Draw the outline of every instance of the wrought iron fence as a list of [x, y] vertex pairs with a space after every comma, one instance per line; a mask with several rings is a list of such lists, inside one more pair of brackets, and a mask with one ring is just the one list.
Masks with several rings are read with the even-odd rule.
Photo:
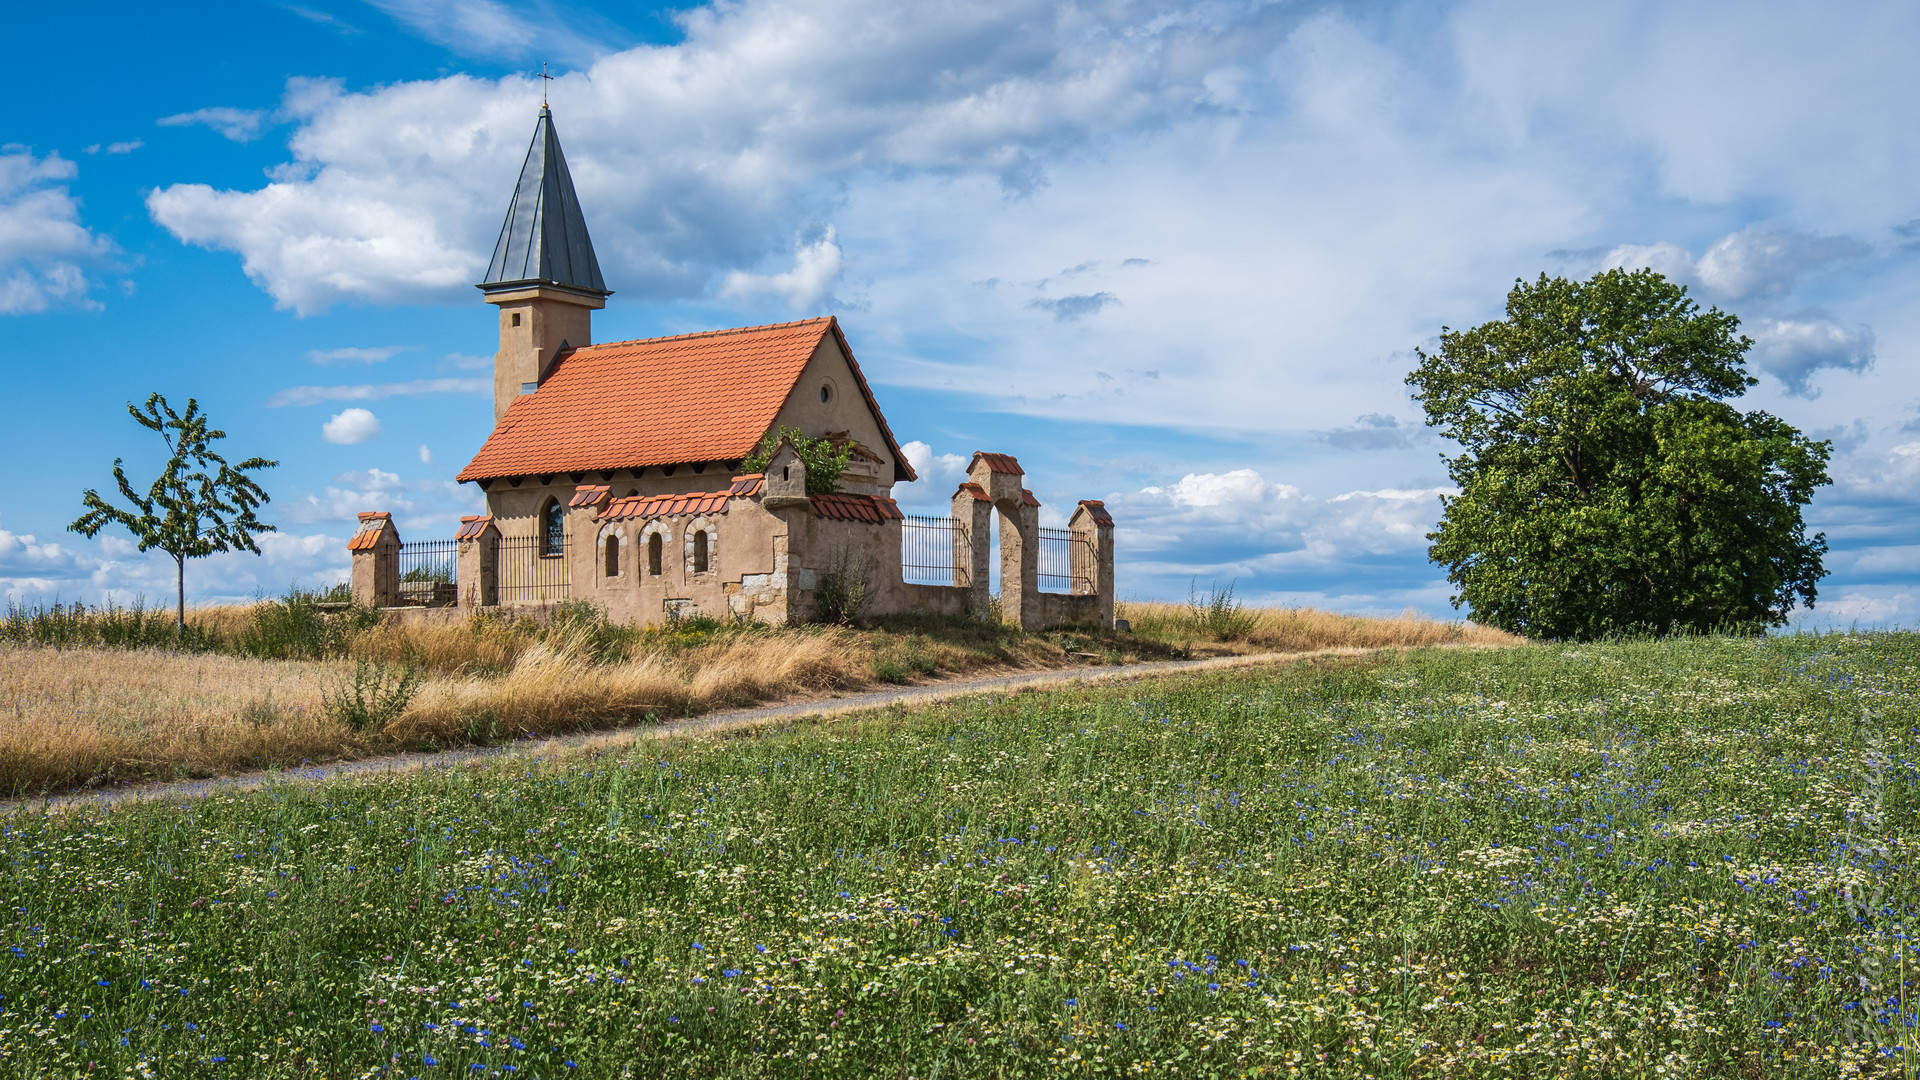
[[1038, 587], [1041, 592], [1072, 593], [1073, 545], [1077, 542], [1070, 530], [1043, 527], [1038, 530]]
[[903, 580], [908, 583], [966, 587], [970, 585], [971, 551], [968, 525], [956, 519], [907, 515], [902, 522], [902, 560]]
[[564, 536], [531, 536], [527, 537], [503, 537], [498, 540], [498, 602], [504, 604], [565, 600], [571, 595], [571, 576]]
[[434, 607], [451, 606], [457, 602], [457, 540], [403, 541], [398, 554], [399, 588], [397, 602], [401, 605]]

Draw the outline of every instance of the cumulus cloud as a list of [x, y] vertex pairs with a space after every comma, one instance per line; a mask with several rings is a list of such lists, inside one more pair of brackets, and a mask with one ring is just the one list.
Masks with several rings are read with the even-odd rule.
[[251, 141], [259, 136], [271, 117], [271, 111], [262, 109], [244, 109], [220, 106], [206, 108], [161, 118], [155, 123], [162, 127], [207, 126], [231, 141], [243, 143]]
[[[110, 143], [104, 146], [104, 152], [110, 155], [122, 155], [129, 154], [145, 146], [143, 140], [135, 139], [128, 141]], [[83, 147], [83, 152], [89, 155], [95, 155], [103, 151], [103, 145], [96, 143]]]
[[951, 453], [936, 454], [930, 444], [915, 439], [901, 445], [901, 450], [920, 479], [909, 487], [897, 489], [899, 498], [930, 505], [934, 502], [946, 500], [966, 477], [970, 456]]
[[1720, 238], [1696, 260], [1687, 250], [1667, 241], [1650, 245], [1622, 245], [1611, 250], [1602, 260], [1603, 267], [1650, 268], [1675, 281], [1706, 290], [1712, 297], [1725, 301], [1778, 298], [1788, 293], [1805, 277], [1829, 265], [1868, 256], [1872, 248], [1857, 239], [1841, 236], [1821, 236], [1756, 224]]
[[1419, 428], [1412, 424], [1404, 425], [1393, 415], [1373, 413], [1362, 415], [1350, 426], [1314, 432], [1315, 438], [1338, 449], [1353, 451], [1399, 449], [1408, 446]]
[[1321, 571], [1370, 556], [1403, 555], [1424, 550], [1426, 533], [1440, 517], [1440, 497], [1452, 489], [1352, 491], [1327, 500], [1311, 497], [1296, 486], [1272, 481], [1256, 470], [1245, 468], [1219, 473], [1189, 473], [1171, 485], [1151, 486], [1110, 499], [1129, 549], [1154, 573], [1197, 573], [1225, 568], [1249, 577], [1318, 567]]
[[0, 314], [37, 313], [62, 302], [86, 303], [90, 283], [82, 266], [108, 255], [110, 244], [80, 223], [79, 201], [63, 182], [77, 177], [77, 166], [52, 152], [40, 158], [24, 147], [9, 145], [0, 148]]
[[[833, 207], [832, 189], [847, 178], [880, 173], [991, 177], [1011, 192], [1033, 192], [1043, 184], [1042, 155], [1082, 146], [1104, 134], [1200, 114], [1205, 67], [1267, 50], [1283, 37], [1293, 16], [1207, 7], [1167, 19], [1159, 7], [1130, 1], [1097, 10], [1014, 2], [908, 9], [874, 0], [772, 1], [696, 8], [681, 15], [682, 43], [628, 49], [558, 79], [552, 88], [556, 117], [601, 259], [629, 296], [686, 297], [717, 288], [764, 285], [796, 302], [821, 297], [839, 263], [838, 246], [821, 240], [804, 249], [789, 276], [756, 272], [791, 242], [794, 224]], [[283, 306], [310, 313], [345, 299], [389, 303], [462, 295], [484, 266], [532, 127], [536, 88], [524, 75], [489, 82], [458, 75], [349, 93], [336, 82], [292, 79], [279, 112], [296, 123], [289, 161], [258, 191], [220, 190], [199, 183], [162, 186], [147, 198], [152, 217], [183, 241], [240, 253], [245, 270]], [[504, 7], [393, 3], [388, 10], [423, 24], [509, 18]], [[509, 40], [506, 24], [472, 29], [477, 40]]]
[[1781, 380], [1790, 394], [1808, 398], [1818, 397], [1819, 391], [1809, 381], [1814, 374], [1827, 368], [1860, 373], [1870, 368], [1875, 358], [1875, 336], [1869, 326], [1846, 328], [1816, 313], [1809, 312], [1793, 318], [1759, 320], [1744, 328], [1755, 343], [1752, 355], [1757, 366]]
[[811, 244], [797, 245], [791, 270], [765, 276], [736, 270], [728, 274], [719, 292], [722, 297], [739, 298], [770, 294], [781, 298], [795, 310], [810, 310], [827, 297], [842, 268], [843, 256], [832, 227], [828, 227], [823, 237]]
[[[172, 604], [175, 587], [175, 563], [162, 552], [141, 553], [126, 537], [109, 532], [92, 541], [76, 539], [70, 544], [40, 541], [34, 536], [0, 529], [0, 593], [12, 601], [28, 604], [54, 601], [100, 603], [110, 598], [123, 605], [142, 598], [148, 604]], [[187, 561], [186, 573], [187, 598], [190, 605], [245, 602], [263, 592], [278, 593], [291, 582], [323, 587], [346, 579], [349, 568], [344, 536], [274, 532], [256, 537], [262, 553], [230, 552]]]
[[297, 405], [308, 405], [331, 401], [358, 401], [377, 400], [397, 396], [414, 396], [439, 393], [478, 394], [491, 392], [493, 380], [485, 378], [437, 378], [392, 383], [333, 386], [298, 386], [277, 392], [266, 403], [269, 408]]
[[354, 445], [370, 441], [383, 434], [383, 429], [377, 417], [371, 411], [360, 408], [349, 408], [331, 417], [322, 427], [322, 437], [326, 442], [342, 445]]
[[324, 365], [343, 363], [364, 363], [369, 364], [382, 362], [401, 352], [413, 348], [413, 346], [383, 346], [379, 347], [345, 347], [323, 350], [310, 350], [306, 356], [314, 363]]

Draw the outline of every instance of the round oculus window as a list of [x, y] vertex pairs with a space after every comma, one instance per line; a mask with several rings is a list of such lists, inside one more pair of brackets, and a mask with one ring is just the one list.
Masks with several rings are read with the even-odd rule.
[[819, 389], [819, 399], [822, 404], [827, 404], [831, 403], [834, 397], [834, 388], [832, 383], [829, 381], [822, 383]]

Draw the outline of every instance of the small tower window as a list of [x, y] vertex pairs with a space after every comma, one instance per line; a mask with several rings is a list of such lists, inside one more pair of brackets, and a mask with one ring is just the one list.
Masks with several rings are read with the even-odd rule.
[[834, 392], [833, 385], [829, 382], [822, 384], [819, 390], [819, 400], [824, 404], [832, 403]]
[[521, 313], [516, 312], [511, 314], [511, 326], [517, 327], [521, 325]]
[[604, 572], [606, 577], [610, 578], [617, 577], [619, 573], [619, 540], [617, 536], [609, 536], [605, 542]]
[[693, 572], [697, 574], [708, 572], [709, 566], [708, 533], [704, 529], [695, 533], [693, 537]]
[[540, 518], [541, 532], [541, 555], [546, 556], [558, 556], [564, 553], [565, 530], [564, 525], [564, 509], [555, 498], [549, 498], [542, 510]]
[[663, 549], [663, 540], [662, 535], [656, 532], [649, 537], [647, 547], [647, 567], [649, 576], [658, 576], [662, 575]]

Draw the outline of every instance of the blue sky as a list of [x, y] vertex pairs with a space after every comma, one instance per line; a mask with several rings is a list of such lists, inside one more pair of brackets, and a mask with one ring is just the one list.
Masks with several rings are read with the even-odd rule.
[[1761, 383], [1746, 400], [1836, 443], [1835, 480], [1810, 510], [1833, 544], [1816, 621], [1908, 624], [1920, 615], [1920, 316], [1920, 76], [1910, 61], [1920, 10], [1905, 4], [1162, 3], [875, 3], [870, 0], [735, 0], [711, 7], [304, 0], [299, 3], [37, 6], [12, 13], [11, 32], [38, 44], [34, 70], [0, 131], [0, 341], [10, 382], [3, 437], [16, 469], [0, 500], [0, 588], [19, 599], [166, 596], [172, 569], [113, 537], [89, 542], [63, 530], [118, 455], [145, 475], [156, 455], [121, 407], [154, 391], [206, 405], [238, 454], [277, 457], [266, 555], [209, 559], [189, 570], [190, 600], [209, 601], [339, 579], [354, 511], [393, 509], [409, 537], [445, 536], [481, 499], [451, 478], [487, 434], [494, 320], [475, 292], [541, 99], [536, 69], [550, 63], [555, 118], [614, 298], [595, 321], [600, 341], [835, 313], [926, 479], [897, 492], [910, 506], [941, 507], [971, 450], [1018, 454], [1049, 512], [1102, 496], [1119, 518], [1122, 596], [1169, 597], [1228, 580], [1252, 601], [1449, 614], [1447, 584], [1423, 554], [1446, 474], [1401, 380], [1439, 329], [1495, 318], [1515, 277], [1653, 265], [1744, 320]]

